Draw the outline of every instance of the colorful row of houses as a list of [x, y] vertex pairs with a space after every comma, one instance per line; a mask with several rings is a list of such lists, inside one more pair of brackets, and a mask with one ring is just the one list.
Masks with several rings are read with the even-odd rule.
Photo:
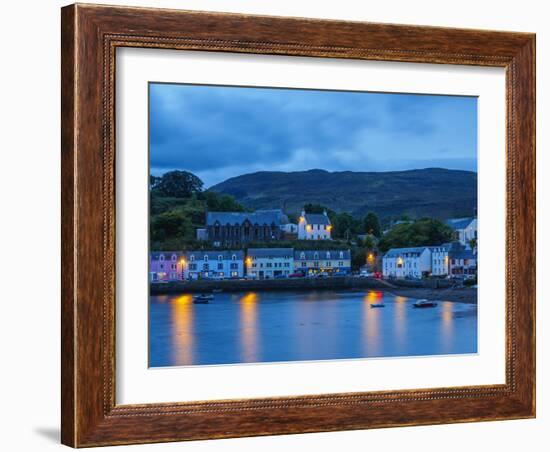
[[246, 253], [242, 250], [204, 250], [156, 252], [151, 253], [150, 258], [149, 274], [151, 282], [203, 279], [231, 279], [247, 277], [254, 279], [286, 278], [293, 274], [299, 274], [305, 276], [320, 273], [332, 275], [337, 274], [347, 274], [351, 272], [351, 250], [296, 250], [292, 248], [249, 248]]
[[457, 241], [437, 246], [431, 246], [400, 248], [392, 248], [382, 257], [382, 273], [384, 277], [405, 278], [412, 278], [417, 279], [428, 276], [459, 277], [472, 278], [477, 275], [477, 255], [474, 250], [469, 248]]

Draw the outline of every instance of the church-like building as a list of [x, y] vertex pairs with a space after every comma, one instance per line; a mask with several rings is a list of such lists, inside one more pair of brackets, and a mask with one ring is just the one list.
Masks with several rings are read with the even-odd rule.
[[240, 246], [248, 243], [257, 241], [265, 242], [282, 240], [284, 236], [283, 226], [288, 224], [288, 217], [279, 209], [273, 210], [260, 210], [253, 212], [208, 212], [206, 219], [206, 239], [212, 242], [214, 246]]

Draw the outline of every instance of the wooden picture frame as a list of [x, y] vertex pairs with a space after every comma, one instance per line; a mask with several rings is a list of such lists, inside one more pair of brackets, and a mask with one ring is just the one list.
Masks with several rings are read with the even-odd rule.
[[[75, 447], [188, 440], [492, 420], [528, 418], [535, 417], [535, 38], [534, 34], [367, 23], [75, 4], [62, 9], [62, 436], [62, 443]], [[115, 51], [118, 46], [357, 59], [502, 67], [506, 69], [507, 140], [506, 145], [506, 383], [501, 385], [318, 395], [310, 396], [120, 406], [115, 404], [115, 123]]]

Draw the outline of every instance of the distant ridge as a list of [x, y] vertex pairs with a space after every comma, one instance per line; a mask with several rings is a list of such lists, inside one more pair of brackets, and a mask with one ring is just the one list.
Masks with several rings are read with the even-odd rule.
[[355, 172], [351, 171], [331, 172], [319, 169], [294, 172], [274, 172], [264, 171], [241, 175], [212, 186], [210, 190], [234, 196], [244, 206], [255, 209], [284, 208], [287, 213], [298, 213], [306, 202], [322, 204], [338, 212], [346, 211], [356, 216], [364, 215], [367, 211], [373, 211], [385, 219], [407, 214], [413, 218], [427, 216], [443, 219], [459, 216], [471, 215], [477, 205], [477, 173], [469, 171], [453, 170], [438, 168], [427, 168], [414, 170], [381, 172]]

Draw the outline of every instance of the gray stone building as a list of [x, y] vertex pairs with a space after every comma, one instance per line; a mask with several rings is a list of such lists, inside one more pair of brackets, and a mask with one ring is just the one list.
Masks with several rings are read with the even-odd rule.
[[254, 241], [262, 242], [266, 242], [282, 240], [284, 237], [283, 225], [288, 224], [288, 217], [280, 210], [259, 210], [255, 212], [208, 212], [206, 220], [206, 235], [208, 240], [212, 242], [214, 246], [242, 246]]

